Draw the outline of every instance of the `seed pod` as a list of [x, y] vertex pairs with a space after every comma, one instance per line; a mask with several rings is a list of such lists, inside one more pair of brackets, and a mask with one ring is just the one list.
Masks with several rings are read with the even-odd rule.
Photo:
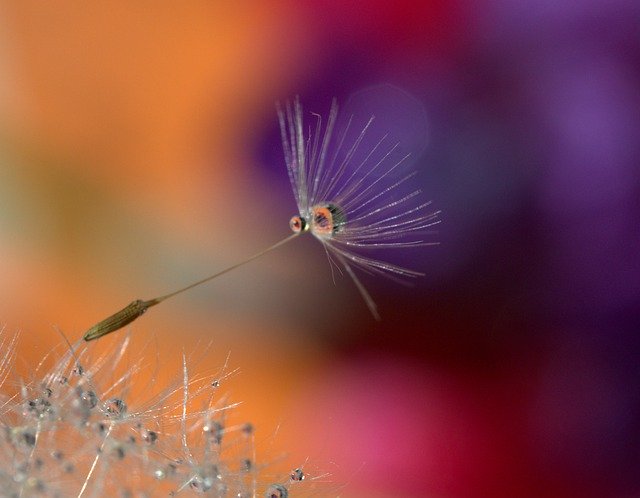
[[158, 303], [157, 300], [144, 301], [139, 299], [132, 302], [124, 308], [93, 326], [84, 334], [84, 340], [88, 341], [96, 339], [121, 328], [132, 322], [146, 312], [148, 308]]

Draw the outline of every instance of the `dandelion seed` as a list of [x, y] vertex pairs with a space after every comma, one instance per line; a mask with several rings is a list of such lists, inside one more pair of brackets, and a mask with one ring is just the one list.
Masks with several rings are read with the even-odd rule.
[[[408, 154], [393, 162], [392, 157], [400, 144], [389, 143], [387, 136], [383, 136], [370, 151], [362, 151], [362, 143], [374, 119], [367, 122], [353, 141], [348, 143], [347, 136], [353, 120], [348, 121], [345, 129], [337, 136], [333, 135], [338, 113], [337, 105], [334, 100], [324, 130], [321, 117], [315, 114], [315, 132], [305, 136], [304, 131], [302, 106], [297, 98], [293, 104], [287, 104], [284, 110], [279, 108], [279, 119], [286, 164], [299, 212], [290, 219], [290, 228], [295, 233], [311, 233], [323, 246], [331, 263], [335, 258], [353, 280], [373, 316], [379, 320], [379, 315], [374, 301], [353, 270], [352, 266], [367, 272], [389, 276], [418, 277], [421, 273], [355, 252], [383, 248], [394, 249], [430, 245], [434, 243], [419, 239], [419, 234], [438, 223], [438, 213], [426, 210], [430, 203], [417, 201], [421, 193], [419, 189], [407, 190], [408, 182], [416, 173], [409, 173], [397, 179], [399, 169], [408, 159]], [[359, 162], [355, 158], [365, 156]]]
[[391, 143], [387, 135], [380, 138], [370, 150], [365, 150], [363, 143], [374, 120], [373, 116], [352, 139], [348, 138], [353, 128], [351, 118], [340, 134], [333, 134], [339, 110], [334, 99], [325, 126], [320, 115], [314, 114], [315, 127], [305, 135], [301, 102], [297, 99], [278, 111], [285, 162], [298, 210], [289, 223], [292, 234], [262, 251], [228, 268], [169, 294], [146, 301], [139, 299], [90, 328], [83, 337], [87, 341], [96, 339], [119, 329], [139, 318], [150, 308], [168, 299], [225, 274], [283, 245], [304, 233], [311, 233], [323, 246], [331, 265], [339, 264], [353, 281], [375, 319], [380, 319], [375, 302], [356, 274], [354, 268], [368, 273], [389, 276], [414, 278], [424, 275], [417, 271], [371, 257], [366, 251], [377, 249], [397, 249], [432, 245], [436, 243], [423, 240], [420, 236], [437, 223], [439, 212], [429, 211], [430, 202], [420, 201], [421, 190], [408, 188], [415, 173], [400, 174], [410, 155], [404, 155], [398, 160], [394, 159], [399, 151], [399, 143]]
[[300, 481], [304, 480], [305, 476], [304, 472], [299, 468], [297, 468], [292, 471], [290, 475], [290, 479], [293, 481]]

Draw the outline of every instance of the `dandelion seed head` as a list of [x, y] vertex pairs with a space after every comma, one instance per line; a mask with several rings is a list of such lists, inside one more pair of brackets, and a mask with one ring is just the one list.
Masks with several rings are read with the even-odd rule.
[[[254, 429], [251, 423], [226, 424], [226, 413], [233, 407], [211, 387], [216, 379], [227, 378], [226, 366], [214, 376], [190, 375], [187, 361], [170, 383], [159, 387], [158, 392], [149, 393], [146, 386], [135, 386], [141, 366], [120, 363], [126, 354], [129, 343], [126, 339], [112, 351], [92, 357], [92, 346], [84, 345], [53, 359], [53, 368], [39, 367], [31, 380], [17, 380], [0, 385], [3, 410], [0, 419], [0, 495], [18, 497], [156, 496], [200, 494], [217, 498], [263, 496], [270, 484], [261, 474], [270, 463], [256, 460]], [[73, 374], [80, 357], [84, 366], [82, 375]], [[64, 384], [57, 381], [62, 377], [68, 379]]]

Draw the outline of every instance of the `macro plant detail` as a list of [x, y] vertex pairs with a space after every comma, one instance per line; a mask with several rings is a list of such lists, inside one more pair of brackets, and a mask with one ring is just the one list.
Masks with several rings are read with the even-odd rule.
[[372, 116], [361, 129], [354, 125], [354, 117], [350, 116], [344, 128], [335, 132], [339, 106], [333, 101], [326, 124], [318, 114], [313, 114], [315, 122], [306, 134], [302, 106], [298, 98], [278, 112], [286, 165], [299, 213], [291, 218], [290, 227], [294, 234], [311, 233], [322, 245], [332, 266], [339, 270], [344, 269], [353, 280], [374, 318], [380, 319], [375, 302], [354, 271], [352, 266], [365, 272], [384, 276], [419, 277], [422, 273], [375, 258], [364, 252], [379, 249], [400, 249], [437, 244], [423, 239], [426, 232], [439, 221], [437, 212], [427, 210], [431, 203], [420, 200], [421, 190], [408, 188], [409, 181], [417, 175], [415, 171], [404, 173], [403, 168], [410, 154], [394, 158], [400, 144], [390, 140], [388, 135], [381, 136], [370, 150], [364, 150], [362, 143], [374, 120]]
[[435, 244], [424, 238], [438, 221], [439, 212], [430, 210], [430, 203], [421, 199], [422, 190], [410, 186], [417, 172], [406, 171], [409, 155], [400, 152], [400, 145], [385, 135], [374, 137], [370, 147], [373, 117], [358, 125], [352, 115], [340, 129], [337, 125], [338, 107], [334, 99], [325, 123], [321, 115], [312, 113], [310, 127], [305, 123], [302, 106], [298, 98], [277, 108], [284, 158], [298, 212], [288, 221], [292, 234], [241, 262], [173, 292], [148, 300], [138, 299], [90, 328], [80, 341], [44, 358], [26, 381], [14, 375], [16, 337], [1, 335], [0, 382], [0, 488], [6, 496], [20, 498], [30, 496], [119, 496], [123, 497], [190, 494], [243, 498], [256, 497], [287, 498], [291, 492], [303, 491], [305, 496], [314, 496], [326, 474], [312, 476], [301, 466], [283, 474], [269, 473], [271, 464], [257, 461], [254, 429], [251, 423], [230, 425], [228, 413], [236, 405], [219, 393], [220, 384], [233, 373], [224, 368], [212, 375], [191, 375], [192, 363], [183, 352], [181, 368], [168, 385], [157, 386], [154, 374], [148, 386], [140, 385], [145, 351], [138, 351], [133, 365], [128, 364], [129, 336], [112, 345], [112, 349], [95, 357], [97, 346], [88, 342], [127, 326], [157, 304], [229, 272], [305, 234], [310, 234], [323, 246], [331, 269], [349, 275], [374, 318], [380, 319], [375, 303], [356, 271], [399, 280], [422, 276], [418, 271], [374, 257], [372, 251], [408, 249]]
[[1, 343], [3, 353], [0, 364], [0, 495], [10, 497], [76, 497], [105, 496], [140, 497], [190, 495], [248, 498], [258, 496], [286, 498], [292, 490], [301, 490], [312, 497], [320, 476], [310, 477], [298, 467], [287, 474], [270, 472], [268, 463], [257, 462], [254, 428], [251, 422], [229, 425], [228, 416], [235, 404], [219, 393], [220, 387], [235, 371], [228, 371], [226, 366], [212, 374], [191, 376], [188, 357], [182, 356], [182, 368], [173, 379], [173, 383], [156, 390], [151, 384], [142, 386], [134, 380], [145, 367], [140, 359], [132, 365], [125, 365], [130, 343], [127, 336], [108, 352], [92, 358], [93, 351], [81, 342], [60, 355], [50, 368], [44, 368], [46, 357], [35, 370], [30, 380], [12, 378], [16, 353], [16, 338], [3, 335]]
[[168, 294], [148, 300], [138, 299], [88, 329], [84, 336], [85, 341], [90, 341], [120, 329], [140, 317], [150, 308], [168, 299], [214, 279], [264, 255], [305, 233], [310, 233], [322, 244], [332, 269], [343, 270], [350, 276], [374, 318], [379, 321], [380, 317], [374, 300], [355, 272], [354, 268], [366, 273], [399, 279], [423, 276], [421, 272], [372, 257], [368, 252], [378, 249], [404, 249], [437, 244], [423, 239], [438, 222], [439, 211], [429, 211], [430, 202], [421, 200], [422, 190], [408, 187], [416, 172], [403, 172], [410, 153], [395, 159], [400, 144], [392, 142], [387, 135], [380, 136], [372, 148], [365, 150], [363, 142], [374, 120], [373, 116], [360, 128], [355, 127], [352, 115], [342, 129], [335, 133], [339, 107], [334, 99], [325, 125], [320, 114], [313, 114], [315, 123], [306, 133], [300, 99], [296, 98], [293, 103], [288, 102], [284, 108], [277, 106], [285, 162], [298, 210], [289, 223], [292, 234], [258, 253], [217, 273]]

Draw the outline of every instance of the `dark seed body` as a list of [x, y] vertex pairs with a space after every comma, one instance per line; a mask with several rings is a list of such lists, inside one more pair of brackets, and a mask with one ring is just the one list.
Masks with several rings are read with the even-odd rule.
[[96, 339], [121, 328], [132, 322], [146, 312], [147, 309], [158, 303], [154, 300], [149, 301], [135, 300], [124, 308], [93, 326], [84, 334], [84, 340], [88, 341]]

